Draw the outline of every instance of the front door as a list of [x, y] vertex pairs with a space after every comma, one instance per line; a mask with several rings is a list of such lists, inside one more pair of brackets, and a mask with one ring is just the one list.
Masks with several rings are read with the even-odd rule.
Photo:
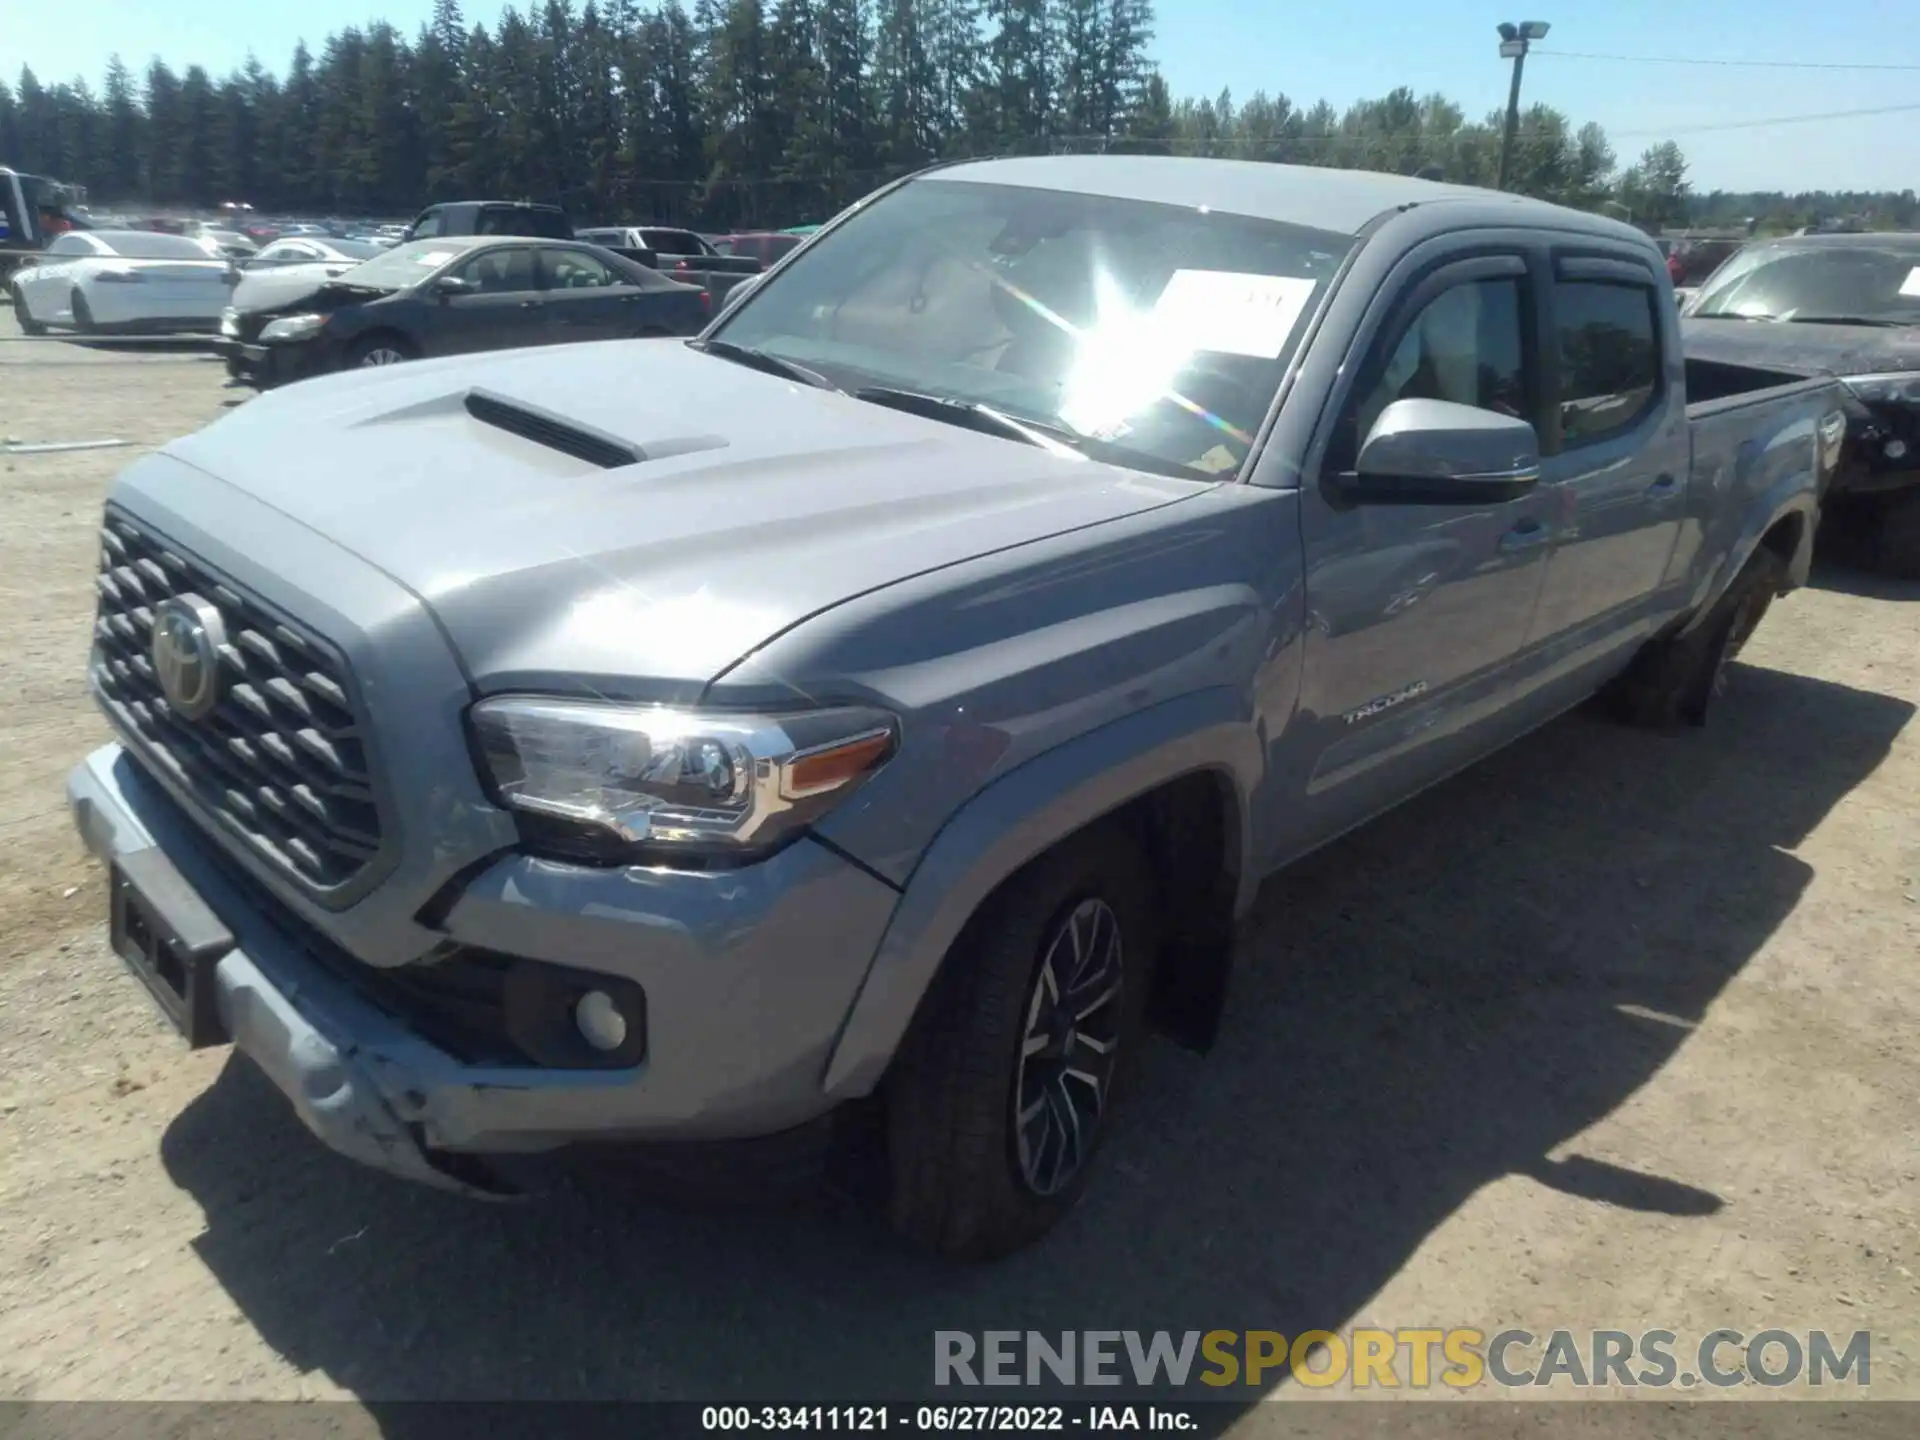
[[1690, 463], [1690, 441], [1672, 309], [1655, 278], [1651, 259], [1556, 256], [1548, 306], [1550, 415], [1543, 436], [1542, 491], [1552, 502], [1556, 533], [1530, 642], [1547, 674], [1579, 671], [1644, 638], [1661, 607], [1656, 603], [1677, 542]]
[[[1316, 844], [1463, 763], [1462, 755], [1498, 742], [1486, 739], [1512, 684], [1511, 668], [1527, 637], [1551, 534], [1547, 502], [1535, 492], [1505, 502], [1456, 505], [1358, 504], [1344, 502], [1323, 484], [1305, 484], [1301, 490], [1308, 614], [1301, 701], [1287, 746], [1308, 770], [1280, 788], [1306, 809], [1284, 827], [1297, 849]], [[1369, 428], [1389, 403], [1404, 398], [1445, 399], [1537, 422], [1539, 403], [1535, 283], [1523, 254], [1480, 254], [1444, 265], [1413, 284], [1361, 360], [1355, 385], [1343, 401], [1320, 475], [1350, 470]], [[1301, 746], [1294, 726], [1307, 729], [1312, 742]]]
[[467, 282], [468, 290], [444, 298], [427, 332], [430, 354], [453, 354], [537, 344], [542, 340], [543, 301], [533, 249], [527, 245], [485, 248], [448, 273]]

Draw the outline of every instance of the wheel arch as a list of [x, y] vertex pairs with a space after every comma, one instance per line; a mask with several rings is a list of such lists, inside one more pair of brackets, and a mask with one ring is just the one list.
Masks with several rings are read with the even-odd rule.
[[1220, 688], [1182, 697], [1110, 723], [1036, 757], [980, 792], [945, 824], [913, 872], [850, 1009], [825, 1070], [822, 1088], [835, 1100], [868, 1095], [881, 1081], [944, 961], [969, 920], [1010, 880], [1061, 842], [1099, 824], [1123, 824], [1139, 837], [1158, 877], [1163, 912], [1152, 1016], [1183, 1042], [1202, 1048], [1210, 1041], [1224, 991], [1234, 924], [1253, 896], [1250, 801], [1264, 766], [1264, 749], [1242, 696]]

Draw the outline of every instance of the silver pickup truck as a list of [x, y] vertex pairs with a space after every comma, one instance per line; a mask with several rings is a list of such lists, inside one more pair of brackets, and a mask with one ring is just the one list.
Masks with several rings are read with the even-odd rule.
[[105, 507], [90, 685], [118, 736], [71, 773], [73, 818], [110, 873], [112, 946], [193, 1046], [232, 1043], [261, 1066], [321, 1141], [385, 1171], [475, 1193], [500, 1191], [516, 1155], [594, 1138], [676, 1145], [825, 1134], [844, 1116], [880, 1117], [895, 1224], [915, 1241], [961, 1257], [1001, 1253], [1046, 1231], [1078, 1195], [1148, 1026], [1204, 1049], [1223, 998], [1236, 923], [1269, 873], [1599, 692], [1626, 718], [1682, 729], [1702, 719], [1767, 604], [1805, 579], [1819, 490], [1839, 456], [1842, 399], [1830, 382], [1751, 386], [1722, 366], [1712, 401], [1690, 404], [1669, 279], [1653, 243], [1625, 225], [1505, 195], [1380, 175], [1218, 161], [1109, 157], [981, 161], [927, 171], [859, 203], [717, 318], [703, 337], [511, 352], [325, 378], [262, 397], [125, 470]]

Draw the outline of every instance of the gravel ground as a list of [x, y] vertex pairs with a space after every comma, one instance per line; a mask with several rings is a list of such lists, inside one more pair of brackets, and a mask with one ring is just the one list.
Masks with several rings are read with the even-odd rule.
[[[321, 1149], [252, 1066], [222, 1051], [185, 1055], [105, 947], [101, 877], [73, 840], [61, 798], [63, 772], [107, 731], [82, 692], [97, 508], [113, 474], [136, 455], [236, 403], [205, 356], [21, 343], [0, 309], [0, 434], [27, 442], [119, 438], [128, 448], [0, 459], [0, 594], [11, 623], [0, 765], [0, 1398], [361, 1398], [387, 1434], [404, 1427], [379, 1402], [418, 1397], [848, 1398], [918, 1392], [929, 1380], [934, 1329], [1480, 1327], [1871, 1331], [1873, 1396], [1920, 1398], [1920, 1051], [1913, 964], [1920, 951], [1919, 591], [1834, 572], [1773, 610], [1708, 731], [1659, 738], [1571, 716], [1328, 850], [1268, 886], [1248, 935], [1226, 1032], [1205, 1061], [1159, 1044], [1094, 1195], [1048, 1244], [1003, 1266], [953, 1272], [901, 1256], [857, 1204], [830, 1200], [719, 1211], [651, 1202], [590, 1167], [521, 1207], [470, 1204], [362, 1171]], [[1278, 1431], [1292, 1412], [1264, 1406], [1206, 1422]], [[1523, 1433], [1492, 1406], [1477, 1433]]]

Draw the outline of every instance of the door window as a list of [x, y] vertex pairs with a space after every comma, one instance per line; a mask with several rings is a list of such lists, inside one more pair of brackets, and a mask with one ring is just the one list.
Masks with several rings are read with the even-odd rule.
[[1462, 281], [1430, 299], [1369, 366], [1337, 432], [1330, 461], [1334, 470], [1352, 470], [1362, 441], [1389, 404], [1402, 399], [1442, 399], [1528, 420], [1535, 418], [1526, 359], [1523, 281], [1517, 276]]
[[444, 232], [444, 212], [435, 210], [426, 212], [416, 221], [407, 238], [416, 239], [433, 238], [441, 236]]
[[1659, 340], [1658, 295], [1651, 287], [1612, 282], [1562, 281], [1554, 286], [1556, 343], [1559, 352], [1561, 429], [1566, 447], [1594, 443], [1633, 428], [1653, 407], [1661, 387], [1662, 370]]
[[545, 254], [549, 288], [559, 290], [608, 288], [624, 283], [621, 277], [603, 262], [584, 252], [564, 251], [550, 251]]
[[486, 294], [514, 293], [534, 290], [536, 286], [532, 249], [523, 247], [488, 249], [471, 259], [452, 273], [470, 283], [475, 293]]

